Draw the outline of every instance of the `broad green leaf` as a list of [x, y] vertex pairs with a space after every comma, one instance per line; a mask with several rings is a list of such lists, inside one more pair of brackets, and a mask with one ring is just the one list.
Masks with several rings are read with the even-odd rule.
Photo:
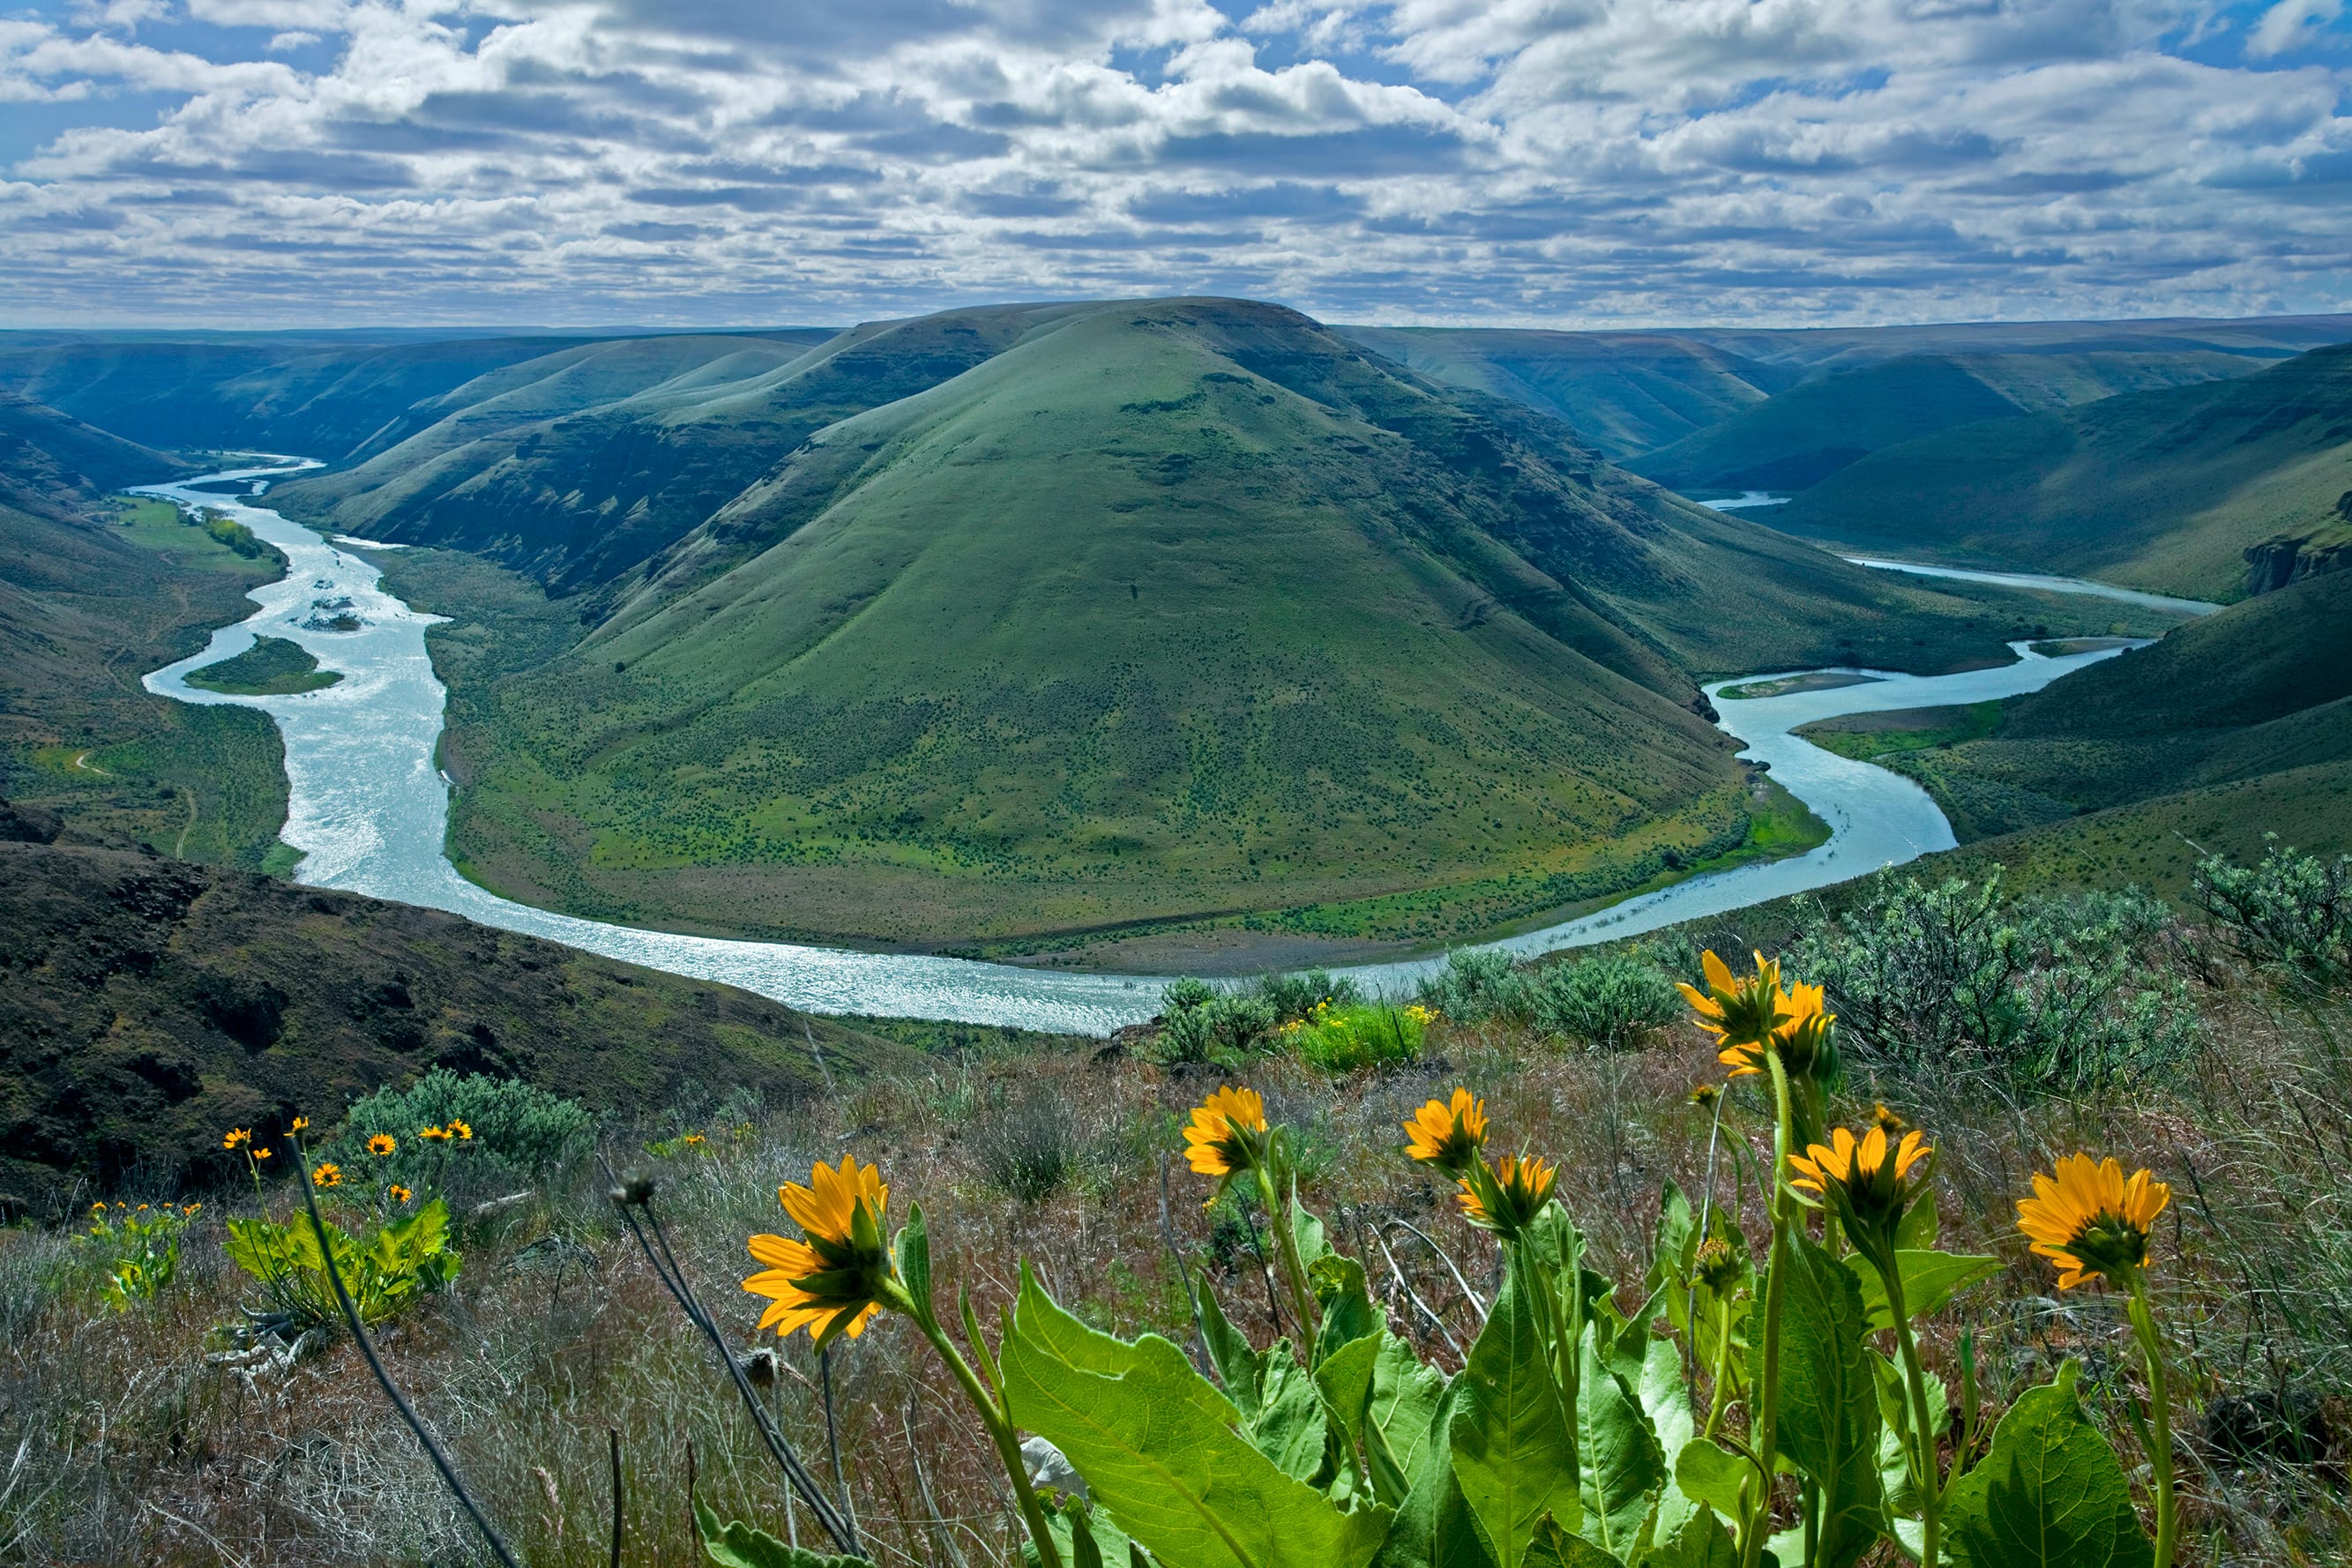
[[1314, 1352], [1317, 1365], [1346, 1345], [1386, 1329], [1385, 1316], [1370, 1300], [1363, 1267], [1357, 1260], [1331, 1252], [1309, 1265], [1309, 1283], [1318, 1303], [1321, 1320]]
[[1657, 1531], [1662, 1538], [1674, 1536], [1696, 1507], [1675, 1480], [1675, 1463], [1683, 1447], [1696, 1436], [1696, 1424], [1680, 1354], [1672, 1340], [1651, 1340], [1635, 1392], [1658, 1443], [1666, 1479], [1659, 1497]]
[[1581, 1523], [1573, 1440], [1521, 1270], [1511, 1269], [1459, 1377], [1449, 1435], [1452, 1461], [1464, 1497], [1499, 1568], [1518, 1568], [1529, 1534], [1547, 1513], [1573, 1524]]
[[1330, 1415], [1335, 1417], [1348, 1445], [1361, 1443], [1375, 1364], [1385, 1342], [1392, 1338], [1383, 1331], [1363, 1336], [1324, 1358], [1314, 1372], [1314, 1381]]
[[1702, 1508], [1695, 1510], [1674, 1532], [1660, 1531], [1660, 1538], [1637, 1561], [1636, 1568], [1737, 1568], [1738, 1555], [1732, 1538], [1711, 1510]]
[[792, 1545], [739, 1521], [721, 1521], [698, 1496], [692, 1501], [692, 1511], [705, 1555], [720, 1568], [873, 1568], [865, 1559], [814, 1552]]
[[[1874, 1352], [1872, 1359], [1882, 1418], [1878, 1461], [1885, 1510], [1897, 1542], [1915, 1560], [1922, 1553], [1924, 1542], [1920, 1485], [1916, 1476], [1909, 1437], [1912, 1423], [1908, 1393], [1899, 1363]], [[1943, 1382], [1931, 1373], [1924, 1374], [1931, 1419], [1948, 1410], [1948, 1395]]]
[[1300, 1205], [1294, 1190], [1289, 1198], [1289, 1221], [1302, 1267], [1311, 1269], [1318, 1260], [1332, 1254], [1325, 1226], [1319, 1217]]
[[927, 1313], [933, 1310], [931, 1266], [927, 1226], [920, 1205], [911, 1206], [908, 1224], [899, 1232], [895, 1243], [896, 1262], [903, 1285]]
[[1323, 1472], [1328, 1439], [1327, 1415], [1321, 1395], [1311, 1375], [1298, 1368], [1288, 1343], [1273, 1346], [1265, 1367], [1263, 1406], [1245, 1428], [1255, 1447], [1286, 1474], [1301, 1482], [1318, 1483]]
[[1409, 1342], [1393, 1335], [1383, 1335], [1373, 1364], [1371, 1384], [1363, 1426], [1363, 1443], [1375, 1489], [1382, 1500], [1401, 1507], [1430, 1436], [1431, 1421], [1446, 1387], [1444, 1376], [1421, 1363]]
[[1624, 1568], [1623, 1559], [1584, 1538], [1566, 1531], [1548, 1514], [1536, 1524], [1523, 1559], [1524, 1568]]
[[[1933, 1251], [1902, 1250], [1895, 1254], [1907, 1311], [1915, 1322], [1940, 1310], [1958, 1291], [1999, 1271], [2000, 1264], [1997, 1258], [1979, 1255], [1954, 1255]], [[1872, 1331], [1892, 1329], [1893, 1324], [1883, 1280], [1874, 1267], [1854, 1253], [1843, 1260], [1858, 1285]]]
[[1388, 1533], [1391, 1510], [1375, 1505], [1344, 1512], [1260, 1454], [1236, 1429], [1236, 1408], [1194, 1372], [1177, 1346], [1153, 1334], [1129, 1343], [1087, 1328], [1054, 1303], [1025, 1271], [1013, 1328], [1002, 1349], [1005, 1392], [1013, 1421], [1055, 1444], [1087, 1479], [1092, 1497], [1133, 1540], [1161, 1562], [1189, 1568], [1362, 1568]]
[[1699, 1237], [1694, 1212], [1688, 1199], [1670, 1178], [1663, 1183], [1660, 1215], [1654, 1234], [1652, 1263], [1644, 1277], [1645, 1289], [1666, 1293], [1664, 1307], [1678, 1331], [1688, 1331], [1685, 1318], [1686, 1294]]
[[1934, 1187], [1930, 1184], [1926, 1186], [1897, 1223], [1895, 1243], [1898, 1249], [1916, 1250], [1929, 1250], [1935, 1247], [1939, 1233], [1939, 1219]]
[[[1075, 1500], [1066, 1500], [1064, 1507], [1046, 1510], [1046, 1522], [1067, 1568], [1132, 1568], [1141, 1561], [1125, 1535], [1107, 1513]], [[1033, 1542], [1023, 1541], [1022, 1561], [1033, 1568], [1041, 1562]]]
[[1597, 1349], [1607, 1324], [1596, 1321], [1586, 1328], [1580, 1348], [1581, 1362], [1574, 1424], [1583, 1518], [1578, 1533], [1620, 1560], [1629, 1558], [1643, 1521], [1669, 1478], [1659, 1445], [1640, 1404]]
[[1748, 1498], [1757, 1485], [1757, 1467], [1747, 1458], [1725, 1450], [1708, 1438], [1696, 1438], [1685, 1444], [1675, 1458], [1675, 1484], [1685, 1494], [1736, 1524], [1745, 1514]]
[[1232, 1326], [1207, 1279], [1201, 1279], [1197, 1293], [1198, 1321], [1204, 1344], [1226, 1392], [1244, 1415], [1255, 1417], [1262, 1404], [1265, 1355], [1253, 1349], [1244, 1335]]
[[[1864, 1321], [1861, 1292], [1853, 1274], [1823, 1249], [1800, 1235], [1790, 1239], [1782, 1304], [1778, 1449], [1807, 1473], [1820, 1491], [1818, 1538], [1811, 1568], [1848, 1568], [1875, 1542], [1881, 1531], [1881, 1490], [1877, 1462], [1880, 1425], [1875, 1382], [1864, 1344]], [[1750, 1384], [1760, 1387], [1761, 1336], [1751, 1347]]]
[[1944, 1516], [1944, 1560], [1954, 1568], [2144, 1568], [2153, 1561], [2152, 1544], [2141, 1530], [2123, 1469], [2104, 1437], [2084, 1414], [2074, 1387], [2080, 1368], [2072, 1361], [2063, 1364], [2054, 1383], [2028, 1390], [2006, 1413], [1996, 1428], [1990, 1455], [1951, 1485]]
[[1389, 1533], [1371, 1568], [1494, 1568], [1460, 1489], [1446, 1438], [1462, 1386], [1459, 1378], [1441, 1393], [1412, 1468], [1406, 1501], [1395, 1512]]

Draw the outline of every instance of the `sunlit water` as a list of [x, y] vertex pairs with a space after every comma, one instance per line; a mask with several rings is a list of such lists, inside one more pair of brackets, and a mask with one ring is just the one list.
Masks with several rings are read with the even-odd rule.
[[[193, 490], [194, 479], [142, 492], [225, 511], [286, 552], [288, 576], [250, 595], [261, 607], [244, 623], [216, 631], [205, 651], [146, 676], [148, 689], [193, 703], [247, 705], [269, 711], [283, 733], [290, 795], [284, 840], [305, 853], [297, 880], [455, 912], [471, 920], [665, 971], [738, 986], [810, 1011], [935, 1018], [1094, 1034], [1150, 1016], [1166, 977], [1067, 973], [944, 958], [683, 935], [591, 921], [503, 900], [464, 879], [444, 855], [450, 786], [434, 762], [446, 694], [425, 655], [425, 628], [437, 621], [383, 591], [370, 563], [250, 501]], [[1832, 840], [1806, 855], [1706, 875], [1496, 945], [1521, 955], [1618, 938], [1832, 884], [1954, 845], [1949, 825], [1924, 790], [1890, 772], [1833, 755], [1793, 737], [1790, 729], [1832, 715], [1969, 702], [2022, 694], [2121, 649], [2045, 659], [2017, 644], [2017, 664], [1940, 678], [1881, 673], [1866, 683], [1755, 700], [1724, 700], [1715, 684], [1724, 728], [1749, 742], [1743, 755], [1770, 762], [1772, 775], [1832, 825]], [[184, 673], [247, 650], [259, 633], [290, 639], [344, 677], [337, 685], [297, 695], [241, 698], [187, 687]], [[1443, 961], [1427, 959], [1350, 970], [1376, 988], [1402, 990]], [[286, 460], [202, 477], [206, 480], [264, 479], [317, 464]], [[338, 614], [357, 616], [357, 630], [327, 629]]]

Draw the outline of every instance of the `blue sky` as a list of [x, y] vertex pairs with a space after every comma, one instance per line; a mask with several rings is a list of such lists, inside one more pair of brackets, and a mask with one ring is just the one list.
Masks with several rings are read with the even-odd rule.
[[1284, 0], [1216, 6], [1201, 0], [89, 0], [0, 12], [0, 325], [709, 324], [840, 322], [995, 300], [1213, 291], [1280, 300], [1328, 320], [1586, 327], [2352, 310], [2352, 0], [2218, 6], [2162, 0]]

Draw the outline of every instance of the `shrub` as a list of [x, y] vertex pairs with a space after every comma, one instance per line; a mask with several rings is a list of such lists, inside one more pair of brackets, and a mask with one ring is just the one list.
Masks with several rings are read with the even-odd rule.
[[1523, 1020], [1532, 1015], [1530, 987], [1527, 974], [1517, 968], [1508, 953], [1493, 950], [1460, 950], [1448, 954], [1446, 969], [1423, 981], [1418, 997], [1424, 1005], [1459, 1023], [1475, 1024], [1493, 1019]]
[[1363, 1000], [1360, 987], [1351, 979], [1333, 976], [1323, 971], [1308, 971], [1295, 974], [1266, 976], [1258, 983], [1257, 994], [1272, 1010], [1276, 1026], [1307, 1016], [1319, 1004], [1343, 1008]]
[[1652, 963], [1630, 952], [1598, 954], [1542, 971], [1531, 982], [1533, 1020], [1542, 1032], [1582, 1042], [1591, 1048], [1607, 1051], [1629, 1050], [1679, 1015], [1682, 1002], [1672, 982]]
[[1264, 1045], [1271, 1037], [1279, 1021], [1272, 1005], [1262, 995], [1218, 991], [1195, 979], [1173, 982], [1163, 994], [1163, 1023], [1157, 1047], [1158, 1059], [1166, 1064], [1230, 1062]]
[[[366, 1167], [372, 1176], [419, 1187], [438, 1185], [442, 1156], [450, 1151], [420, 1138], [420, 1130], [462, 1122], [471, 1131], [467, 1157], [489, 1160], [521, 1174], [542, 1177], [587, 1147], [594, 1130], [594, 1119], [582, 1105], [520, 1080], [434, 1068], [406, 1089], [383, 1089], [351, 1103], [342, 1131], [326, 1156], [352, 1168]], [[380, 1133], [397, 1140], [398, 1150], [389, 1157], [370, 1159], [365, 1152], [368, 1140]]]
[[1024, 1204], [1034, 1205], [1055, 1194], [1070, 1178], [1076, 1161], [1076, 1137], [1070, 1108], [1065, 1096], [1052, 1084], [1032, 1084], [1007, 1098], [1002, 1098], [973, 1120], [967, 1137], [983, 1177], [992, 1185]]
[[93, 1268], [101, 1281], [100, 1289], [110, 1304], [121, 1310], [153, 1299], [176, 1276], [181, 1237], [201, 1205], [139, 1205], [135, 1209], [118, 1202], [110, 1208], [104, 1204], [93, 1205], [90, 1230], [73, 1238], [78, 1258]]
[[1319, 1005], [1308, 1016], [1283, 1026], [1277, 1036], [1307, 1061], [1330, 1071], [1348, 1071], [1370, 1066], [1400, 1063], [1418, 1059], [1427, 1026], [1436, 1016], [1418, 1003], [1401, 1007], [1380, 1002], [1341, 1007]]
[[[383, 1321], [419, 1296], [442, 1288], [459, 1272], [460, 1256], [447, 1247], [448, 1209], [437, 1197], [406, 1218], [376, 1227], [364, 1245], [333, 1223], [325, 1226], [336, 1268], [364, 1324]], [[264, 1217], [229, 1220], [226, 1250], [231, 1259], [262, 1285], [270, 1308], [263, 1326], [289, 1339], [340, 1321], [341, 1312], [325, 1268], [318, 1237], [306, 1212], [280, 1223]]]
[[2220, 856], [2207, 856], [2194, 869], [2190, 900], [2215, 923], [2231, 947], [2251, 963], [2301, 983], [2325, 988], [2342, 987], [2352, 975], [2352, 855], [2329, 862], [2291, 847], [2279, 847], [2273, 839], [2259, 865], [2242, 868]]
[[2170, 919], [2163, 904], [2136, 890], [2070, 900], [2006, 900], [1997, 870], [1979, 887], [1954, 878], [1934, 885], [1915, 878], [1897, 880], [1794, 944], [1789, 962], [1824, 984], [1843, 1040], [1863, 1059], [1901, 1068], [1974, 1067], [2000, 1073], [2018, 1088], [2072, 1092], [2099, 1089], [2176, 1060], [2190, 1047], [2199, 1026], [2182, 982], [2161, 967], [2155, 949]]

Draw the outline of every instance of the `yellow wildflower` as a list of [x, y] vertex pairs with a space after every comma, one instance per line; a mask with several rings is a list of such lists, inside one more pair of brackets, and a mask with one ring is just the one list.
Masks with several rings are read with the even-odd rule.
[[2020, 1229], [2032, 1241], [2031, 1250], [2053, 1259], [2061, 1268], [2060, 1289], [2070, 1289], [2095, 1277], [2126, 1285], [2149, 1259], [2148, 1245], [2154, 1223], [2169, 1203], [2170, 1188], [2142, 1168], [2126, 1180], [2115, 1158], [2095, 1163], [2086, 1152], [2058, 1160], [2053, 1175], [2034, 1174], [2035, 1198], [2019, 1201]]
[[781, 1338], [805, 1327], [820, 1347], [841, 1332], [856, 1339], [879, 1310], [895, 1275], [881, 1233], [888, 1190], [876, 1165], [860, 1166], [854, 1156], [845, 1155], [838, 1169], [817, 1163], [808, 1186], [788, 1184], [779, 1189], [779, 1202], [805, 1235], [802, 1241], [763, 1233], [748, 1238], [751, 1256], [767, 1268], [744, 1280], [744, 1290], [772, 1300], [757, 1325], [762, 1331], [773, 1326]]

